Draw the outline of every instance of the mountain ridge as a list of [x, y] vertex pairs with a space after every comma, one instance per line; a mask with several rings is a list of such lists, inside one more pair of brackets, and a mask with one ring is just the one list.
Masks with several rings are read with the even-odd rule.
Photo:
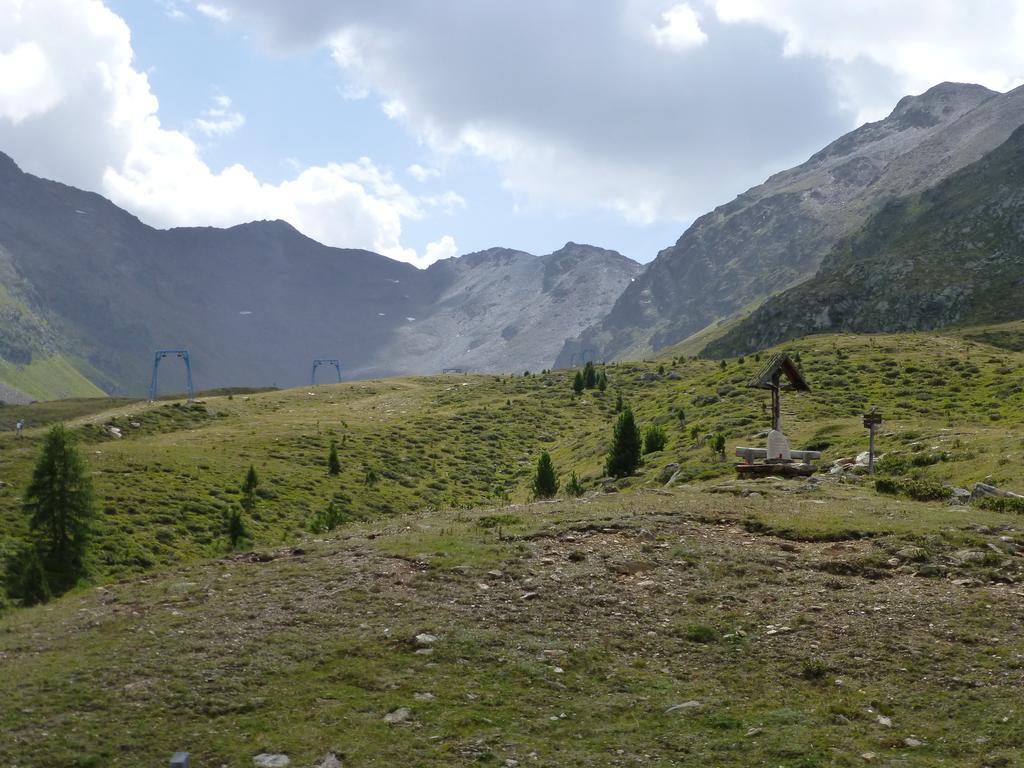
[[998, 148], [926, 191], [893, 200], [827, 255], [815, 276], [769, 300], [738, 325], [706, 346], [705, 355], [721, 357], [756, 351], [808, 333], [853, 332], [869, 333], [935, 329], [956, 325], [1006, 322], [1024, 317], [1019, 298], [1024, 290], [1024, 127], [1020, 127]]
[[563, 347], [556, 364], [564, 365], [583, 348], [594, 348], [607, 358], [639, 357], [677, 342], [754, 301], [790, 287], [812, 275], [829, 249], [890, 199], [927, 188], [1001, 144], [1024, 119], [1024, 87], [1002, 94], [971, 84], [942, 83], [919, 95], [902, 98], [887, 118], [860, 126], [812, 155], [805, 163], [769, 176], [767, 180], [697, 219], [673, 246], [662, 250], [641, 276], [624, 291], [607, 316]]
[[[460, 365], [481, 371], [547, 367], [566, 338], [606, 309], [640, 266], [615, 252], [584, 246], [585, 258], [570, 271], [584, 284], [588, 272], [605, 275], [607, 283], [591, 308], [578, 301], [580, 317], [540, 311], [560, 302], [543, 291], [545, 259], [509, 249], [480, 252], [457, 268], [440, 263], [423, 270], [369, 251], [326, 247], [281, 220], [249, 222], [227, 228], [199, 227], [154, 228], [97, 194], [26, 174], [7, 155], [0, 158], [0, 319], [0, 358], [22, 366], [52, 356], [65, 356], [107, 392], [144, 392], [154, 349], [169, 346], [190, 348], [197, 386], [296, 385], [306, 380], [311, 359], [325, 356], [342, 358], [348, 378], [438, 371], [457, 356]], [[489, 316], [507, 327], [540, 302], [539, 317], [553, 326], [545, 342], [510, 350], [501, 335], [456, 339], [443, 356], [424, 355], [409, 347], [407, 326], [429, 319], [440, 296], [474, 290], [475, 280], [466, 281], [471, 264], [484, 265], [506, 284], [505, 302], [490, 302]], [[429, 325], [419, 333], [420, 340], [437, 342]], [[525, 259], [538, 263], [528, 270], [517, 265]], [[483, 354], [488, 343], [503, 354]], [[446, 323], [435, 324], [439, 333], [447, 333]]]

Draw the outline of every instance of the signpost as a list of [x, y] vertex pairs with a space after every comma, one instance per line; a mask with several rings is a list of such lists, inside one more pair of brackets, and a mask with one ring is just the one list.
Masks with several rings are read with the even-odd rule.
[[869, 429], [869, 453], [868, 468], [869, 474], [874, 474], [875, 438], [875, 433], [876, 429], [883, 421], [882, 416], [876, 412], [876, 408], [873, 407], [870, 412], [864, 414], [863, 421], [864, 427]]

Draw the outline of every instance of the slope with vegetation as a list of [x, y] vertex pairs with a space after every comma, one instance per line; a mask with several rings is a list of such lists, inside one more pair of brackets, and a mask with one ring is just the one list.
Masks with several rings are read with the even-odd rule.
[[[12, 610], [0, 619], [0, 761], [26, 766], [156, 763], [185, 748], [198, 765], [249, 764], [257, 753], [284, 753], [299, 767], [333, 756], [345, 765], [714, 765], [719, 766], [1014, 765], [1024, 746], [1019, 700], [1024, 650], [1019, 582], [1024, 578], [1024, 523], [1018, 513], [875, 492], [875, 484], [855, 473], [794, 481], [737, 481], [710, 437], [756, 445], [767, 422], [764, 393], [744, 387], [761, 363], [751, 357], [720, 362], [673, 359], [607, 367], [608, 387], [572, 391], [573, 370], [516, 377], [455, 376], [384, 381], [209, 399], [202, 403], [130, 403], [68, 420], [90, 465], [100, 506], [93, 560], [95, 584], [38, 608]], [[783, 423], [795, 446], [818, 448], [829, 458], [852, 455], [867, 442], [859, 417], [869, 404], [880, 407], [883, 491], [986, 481], [1024, 491], [1022, 354], [960, 337], [919, 334], [811, 337], [791, 344], [813, 391], [783, 397]], [[620, 395], [644, 430], [660, 425], [667, 439], [632, 476], [601, 482]], [[20, 502], [47, 420], [23, 439], [0, 434], [3, 530], [22, 539]], [[581, 478], [583, 497], [531, 503], [538, 464]], [[229, 551], [224, 516], [243, 500], [255, 551]], [[328, 459], [335, 442], [341, 471], [332, 476]], [[125, 438], [113, 439], [107, 425], [122, 426]], [[259, 478], [242, 491], [251, 466]]]
[[954, 325], [973, 325], [1020, 319], [1024, 313], [1021, 297], [1024, 292], [1024, 128], [1020, 128], [997, 149], [927, 192], [895, 201], [873, 217], [862, 230], [835, 249], [824, 262], [814, 278], [771, 299], [723, 336], [709, 343], [704, 351], [709, 355], [742, 354], [812, 332], [862, 332], [928, 330]]

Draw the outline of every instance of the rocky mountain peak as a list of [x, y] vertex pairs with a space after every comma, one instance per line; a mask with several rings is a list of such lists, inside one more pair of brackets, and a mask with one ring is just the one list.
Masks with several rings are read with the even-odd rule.
[[944, 82], [930, 88], [922, 94], [905, 96], [899, 101], [886, 120], [907, 127], [928, 127], [933, 126], [952, 114], [964, 114], [998, 93], [980, 85], [950, 82]]

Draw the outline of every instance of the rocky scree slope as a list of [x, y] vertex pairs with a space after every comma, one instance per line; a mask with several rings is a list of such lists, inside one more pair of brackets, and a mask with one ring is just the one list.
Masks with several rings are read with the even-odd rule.
[[928, 191], [894, 200], [871, 219], [860, 232], [844, 241], [827, 257], [814, 278], [766, 302], [746, 320], [707, 347], [704, 353], [716, 357], [751, 352], [809, 333], [845, 331], [864, 332], [927, 330], [956, 325], [1000, 322], [1024, 318], [1024, 138], [1024, 126], [997, 149]]
[[627, 284], [642, 272], [642, 266], [614, 251], [570, 242], [556, 252], [539, 257], [511, 249], [495, 248], [436, 263], [426, 270], [431, 286], [427, 315], [399, 327], [375, 367], [395, 366], [403, 371], [420, 373], [435, 372], [440, 367], [460, 367], [474, 370], [513, 371], [549, 367], [567, 338], [576, 336], [612, 305]]
[[925, 190], [1000, 145], [1024, 120], [1024, 87], [1001, 95], [977, 85], [942, 83], [920, 95], [904, 97], [886, 119], [864, 125], [832, 143], [798, 166], [778, 174], [697, 220], [672, 247], [663, 250], [642, 275], [629, 285], [606, 317], [564, 347], [557, 362], [566, 365], [574, 352], [591, 347], [607, 358], [637, 357], [680, 341], [716, 321], [812, 275], [831, 248], [892, 198]]

